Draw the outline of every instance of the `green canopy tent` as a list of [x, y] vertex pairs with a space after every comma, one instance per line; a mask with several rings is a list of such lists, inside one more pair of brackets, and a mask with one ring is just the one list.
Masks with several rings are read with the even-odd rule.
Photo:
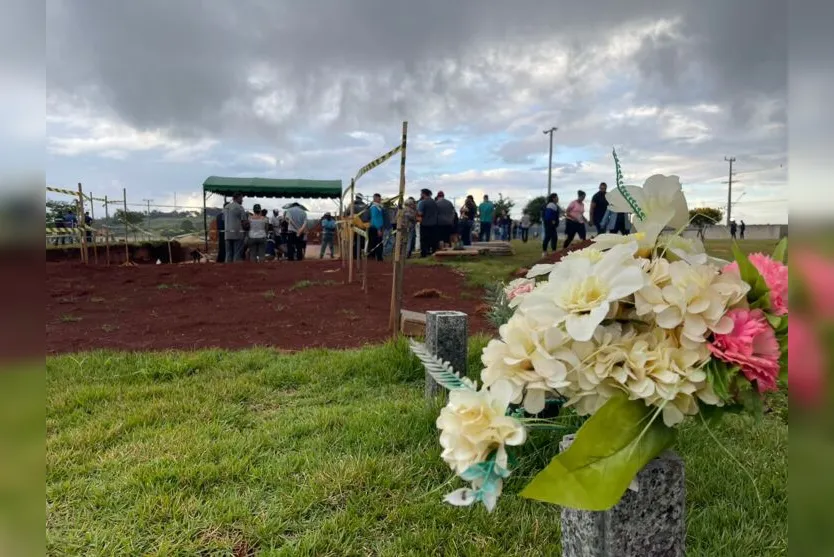
[[265, 178], [247, 178], [210, 176], [203, 182], [203, 208], [205, 239], [205, 248], [208, 252], [208, 226], [206, 208], [207, 194], [218, 194], [227, 197], [237, 193], [250, 197], [277, 198], [334, 199], [342, 199], [342, 180], [271, 179]]

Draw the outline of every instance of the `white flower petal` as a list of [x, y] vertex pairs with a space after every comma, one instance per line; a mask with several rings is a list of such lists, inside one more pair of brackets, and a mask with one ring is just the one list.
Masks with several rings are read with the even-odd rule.
[[476, 502], [475, 492], [469, 488], [460, 488], [448, 494], [443, 498], [445, 502], [455, 506], [469, 506]]

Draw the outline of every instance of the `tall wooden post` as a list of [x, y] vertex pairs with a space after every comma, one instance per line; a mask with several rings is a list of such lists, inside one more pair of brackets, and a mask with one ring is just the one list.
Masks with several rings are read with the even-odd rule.
[[351, 178], [350, 193], [350, 197], [349, 201], [350, 205], [350, 209], [348, 227], [348, 283], [353, 283], [354, 252], [355, 234], [353, 230], [353, 226], [355, 206], [355, 180]]
[[125, 226], [125, 249], [126, 257], [125, 264], [130, 265], [129, 246], [129, 242], [128, 237], [129, 233], [128, 222], [128, 211], [126, 197], [126, 188], [123, 188], [123, 206]]
[[108, 198], [105, 194], [104, 198], [105, 220], [108, 222], [107, 227], [105, 230], [105, 238], [106, 260], [106, 264], [109, 265], [110, 263], [110, 236], [109, 213]]
[[[204, 188], [203, 195], [203, 210], [204, 232], [204, 246], [206, 254], [206, 257], [208, 257], [209, 248], [208, 245], [208, 225], [206, 207], [206, 193]], [[217, 233], [219, 238], [220, 230], [218, 230]]]
[[[95, 231], [91, 231], [91, 236], [93, 244], [94, 263], [97, 265], [98, 264], [97, 245], [97, 239]], [[89, 194], [90, 206], [91, 219], [95, 222], [94, 205], [94, 199], [93, 194], [91, 191]]]
[[400, 174], [397, 222], [397, 231], [394, 248], [393, 279], [389, 323], [392, 333], [395, 338], [399, 334], [402, 296], [404, 268], [405, 260], [404, 256], [406, 236], [406, 224], [404, 210], [405, 188], [405, 172], [408, 122], [404, 121], [402, 125], [402, 136]]
[[80, 238], [80, 253], [82, 262], [86, 264], [88, 263], [88, 254], [86, 240], [86, 225], [84, 222], [84, 198], [82, 184], [78, 182], [78, 212], [79, 226], [77, 227], [76, 232], [80, 232], [79, 236]]

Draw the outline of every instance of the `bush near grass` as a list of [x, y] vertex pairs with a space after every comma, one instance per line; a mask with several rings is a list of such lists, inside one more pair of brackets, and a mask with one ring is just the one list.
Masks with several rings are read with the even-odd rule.
[[[558, 440], [541, 431], [533, 436], [494, 513], [447, 506], [441, 496], [462, 485], [441, 460], [435, 421], [440, 405], [423, 400], [423, 369], [402, 341], [394, 344], [348, 351], [311, 350], [289, 355], [263, 349], [232, 352], [214, 350], [159, 354], [99, 352], [47, 359], [46, 452], [47, 551], [50, 555], [177, 554], [372, 555], [559, 555], [559, 511], [556, 507], [525, 500], [516, 495], [534, 473], [544, 465]], [[682, 428], [678, 449], [687, 462], [688, 555], [761, 556], [787, 553], [787, 426], [775, 412], [757, 423], [747, 416], [732, 416], [711, 430], [733, 458], [717, 446], [696, 420]], [[481, 348], [489, 338], [480, 336], [470, 341], [469, 374], [477, 378]], [[754, 478], [761, 501], [747, 474]]]

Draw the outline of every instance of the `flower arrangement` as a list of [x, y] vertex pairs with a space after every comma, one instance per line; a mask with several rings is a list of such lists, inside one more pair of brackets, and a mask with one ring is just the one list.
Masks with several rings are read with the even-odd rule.
[[617, 187], [607, 195], [613, 211], [632, 213], [635, 233], [625, 236], [601, 233], [592, 246], [567, 254], [559, 263], [533, 266], [526, 277], [511, 282], [498, 297], [509, 316], [482, 352], [481, 388], [426, 352], [423, 346], [412, 342], [412, 348], [435, 379], [450, 390], [448, 403], [437, 420], [443, 459], [459, 477], [470, 484], [447, 495], [446, 501], [457, 506], [482, 502], [491, 512], [531, 430], [553, 428], [558, 418], [539, 418], [549, 400], [559, 400], [562, 411], [587, 417], [569, 448], [555, 456], [520, 493], [524, 497], [584, 510], [606, 510], [617, 503], [645, 465], [673, 444], [678, 423], [695, 416], [707, 422], [733, 411], [761, 412], [763, 395], [786, 384], [788, 328], [786, 242], [780, 243], [773, 255], [745, 255], [735, 246], [733, 264], [708, 257], [700, 241], [680, 236], [690, 217], [678, 176], [652, 175], [642, 187], [624, 186], [616, 153]]

